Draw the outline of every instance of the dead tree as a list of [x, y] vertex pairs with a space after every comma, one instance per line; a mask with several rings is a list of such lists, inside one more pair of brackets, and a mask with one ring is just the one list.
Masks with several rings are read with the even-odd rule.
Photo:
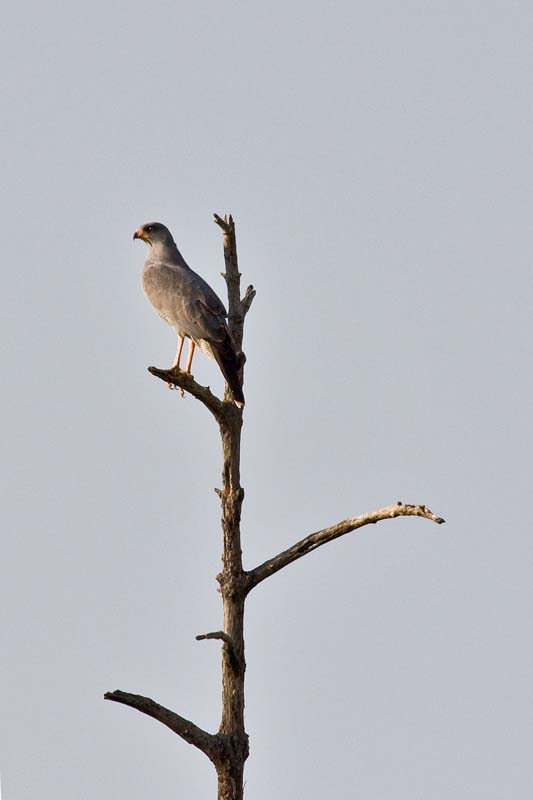
[[[216, 733], [209, 733], [183, 717], [146, 697], [118, 690], [106, 693], [105, 698], [131, 707], [161, 722], [183, 739], [201, 750], [213, 762], [218, 778], [218, 800], [242, 800], [244, 766], [249, 753], [248, 736], [245, 729], [244, 713], [245, 699], [244, 687], [246, 663], [243, 630], [245, 603], [248, 594], [265, 579], [324, 544], [364, 526], [400, 516], [418, 516], [439, 524], [445, 521], [431, 512], [426, 506], [398, 503], [345, 520], [311, 534], [251, 570], [244, 570], [242, 560], [240, 522], [244, 491], [240, 482], [240, 448], [243, 413], [232, 401], [232, 396], [227, 386], [223, 401], [214, 395], [209, 388], [199, 385], [192, 376], [179, 372], [149, 367], [151, 374], [186, 391], [203, 403], [218, 423], [222, 445], [222, 489], [215, 489], [221, 500], [223, 545], [222, 570], [217, 577], [223, 602], [224, 630], [198, 635], [196, 639], [216, 639], [222, 642], [222, 709], [220, 726]], [[245, 360], [242, 348], [244, 322], [255, 295], [255, 289], [250, 285], [241, 299], [234, 221], [231, 216], [223, 219], [215, 214], [215, 221], [223, 231], [225, 270], [223, 274], [227, 285], [229, 308], [229, 325], [237, 350], [241, 355], [241, 371]]]

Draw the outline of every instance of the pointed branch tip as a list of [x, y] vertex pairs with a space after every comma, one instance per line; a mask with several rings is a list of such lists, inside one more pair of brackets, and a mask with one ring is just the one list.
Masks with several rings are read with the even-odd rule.
[[229, 220], [226, 214], [223, 219], [216, 213], [214, 213], [214, 221], [225, 233], [229, 234], [234, 224], [233, 219], [231, 215], [229, 215]]

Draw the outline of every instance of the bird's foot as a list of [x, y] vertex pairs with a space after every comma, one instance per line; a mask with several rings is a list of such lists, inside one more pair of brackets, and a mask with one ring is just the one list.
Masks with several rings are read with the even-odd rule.
[[[169, 371], [176, 373], [180, 375], [187, 375], [192, 377], [190, 370], [185, 370], [181, 369], [178, 365], [174, 364]], [[185, 391], [183, 388], [176, 385], [170, 382], [167, 383], [169, 389], [175, 390], [179, 389], [181, 397], [185, 397]]]
[[170, 390], [179, 390], [182, 398], [185, 397], [185, 391], [183, 388], [176, 385], [168, 381], [167, 385]]
[[184, 370], [178, 366], [177, 365], [173, 365], [168, 371], [182, 375], [191, 375], [191, 374], [190, 370]]

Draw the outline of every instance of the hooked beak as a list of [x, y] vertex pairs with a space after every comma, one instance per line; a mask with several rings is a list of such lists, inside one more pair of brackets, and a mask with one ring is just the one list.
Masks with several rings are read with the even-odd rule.
[[142, 228], [138, 228], [133, 235], [133, 240], [138, 239], [144, 240], [145, 236], [144, 232]]

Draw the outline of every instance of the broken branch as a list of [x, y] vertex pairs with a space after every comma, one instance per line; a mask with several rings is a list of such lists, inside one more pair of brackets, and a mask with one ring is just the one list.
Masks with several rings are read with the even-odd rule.
[[213, 632], [195, 636], [197, 641], [208, 640], [220, 640], [229, 646], [233, 648], [231, 637], [222, 631]]
[[246, 290], [245, 294], [242, 299], [241, 304], [241, 310], [243, 318], [245, 317], [248, 312], [253, 301], [256, 295], [256, 289], [251, 285], [249, 285]]

